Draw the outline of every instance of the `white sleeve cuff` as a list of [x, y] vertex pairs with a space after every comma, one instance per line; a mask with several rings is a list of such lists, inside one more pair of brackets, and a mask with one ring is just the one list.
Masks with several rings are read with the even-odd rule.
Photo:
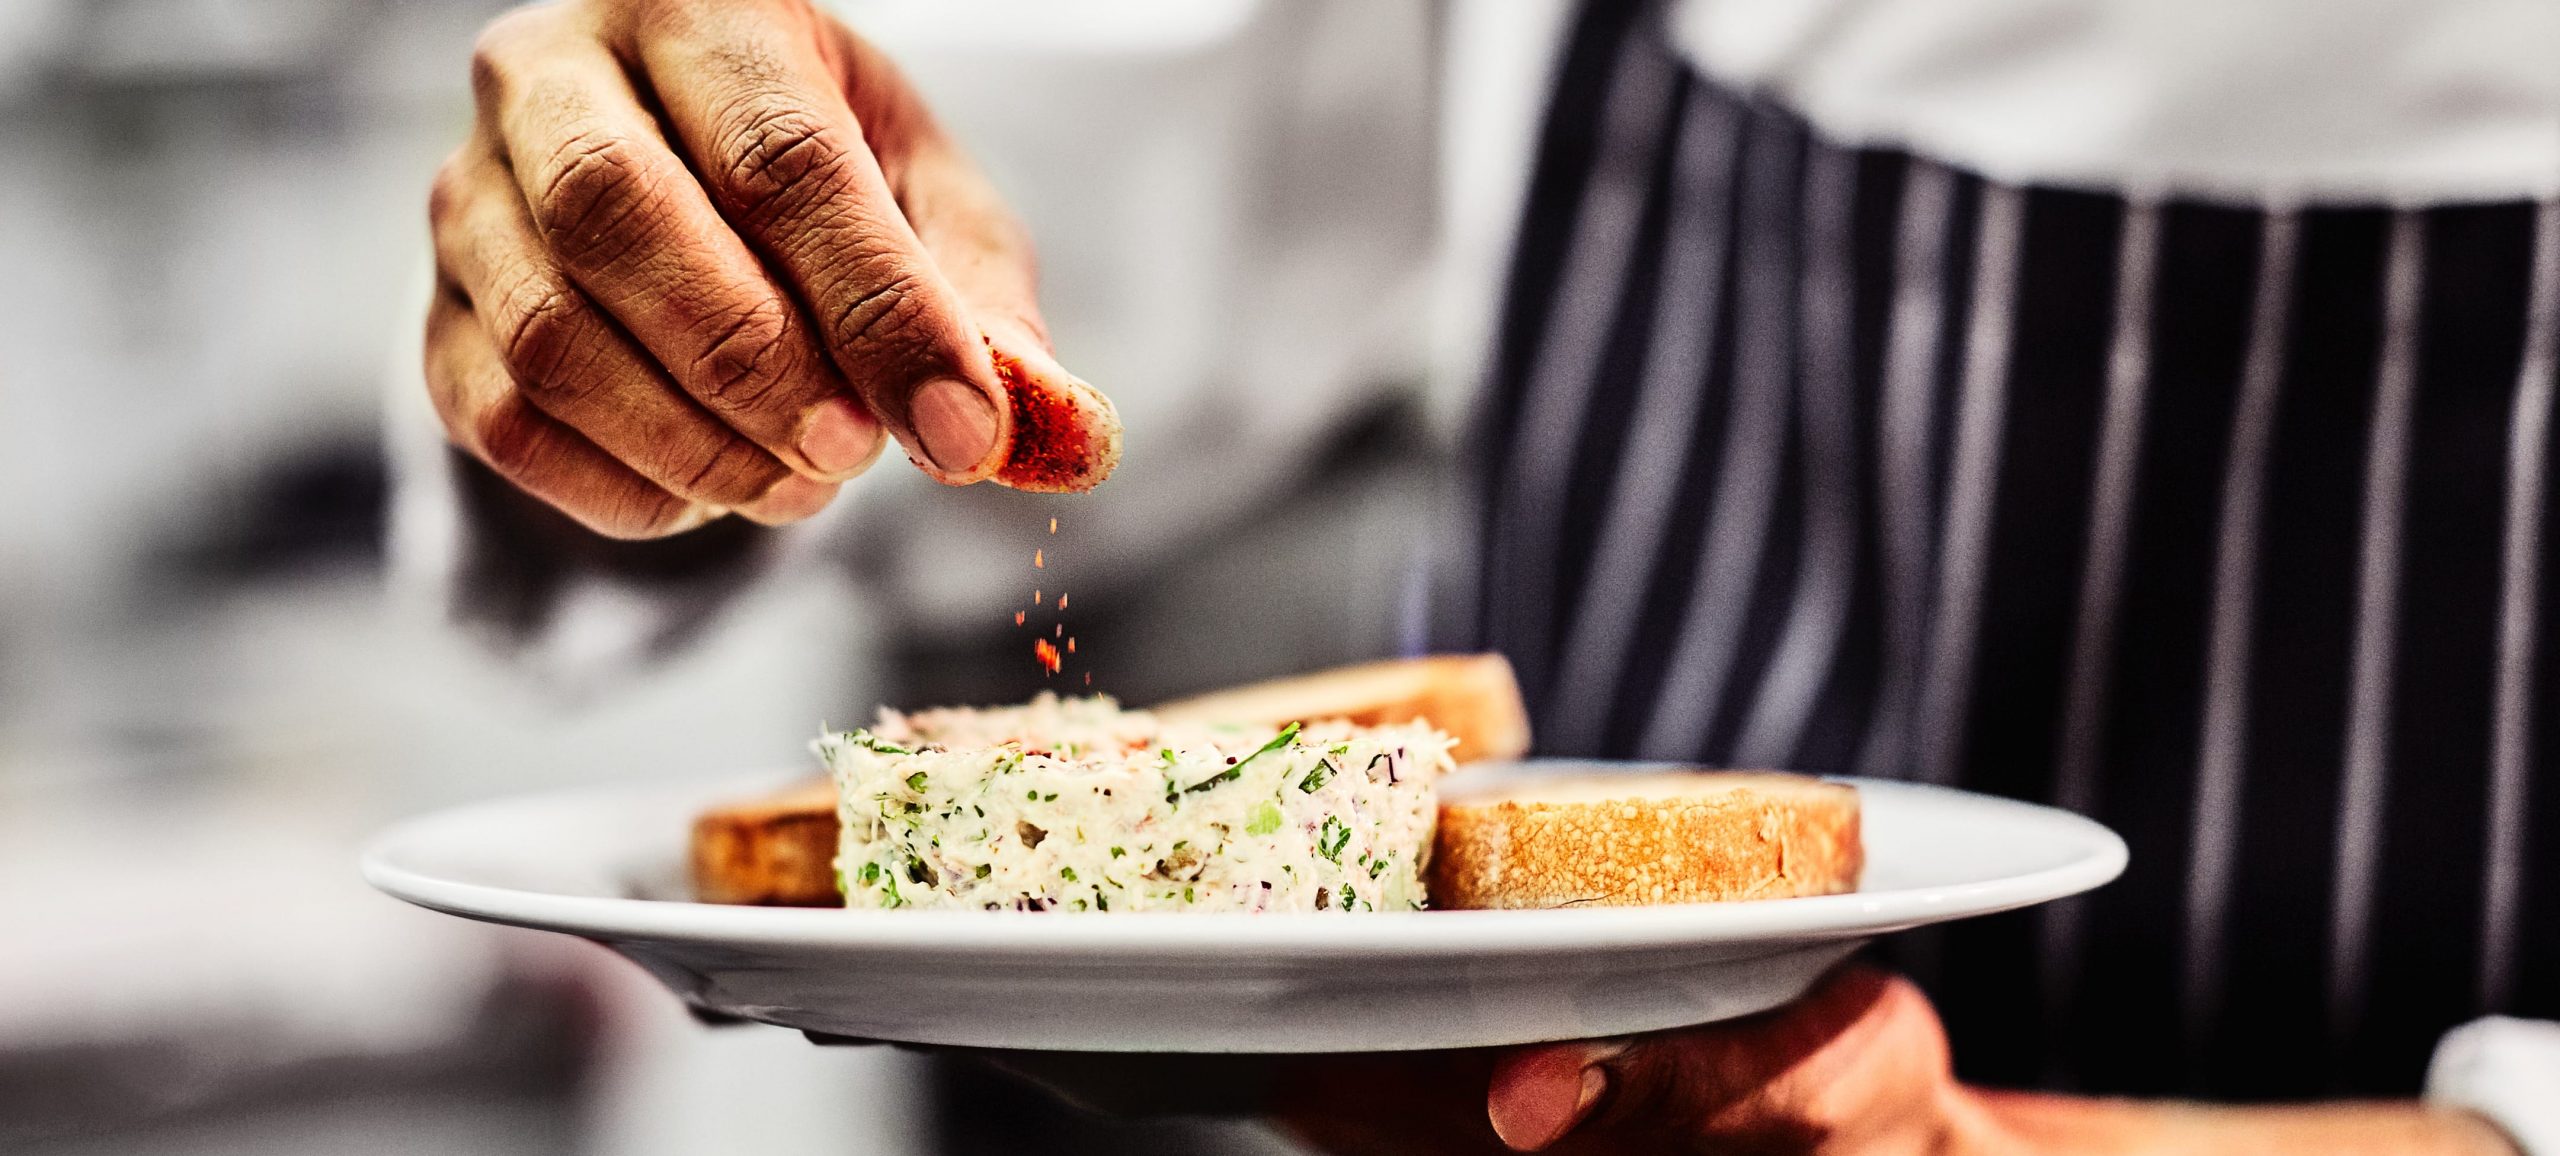
[[2560, 1156], [2560, 1023], [2490, 1016], [2448, 1031], [2436, 1048], [2426, 1076], [2425, 1100], [2437, 1104], [2477, 1111], [2504, 1130], [2526, 1156]]

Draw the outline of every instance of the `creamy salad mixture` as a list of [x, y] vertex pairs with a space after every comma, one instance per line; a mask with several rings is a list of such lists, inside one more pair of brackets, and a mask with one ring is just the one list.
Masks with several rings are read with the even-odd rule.
[[1403, 911], [1423, 906], [1422, 872], [1436, 821], [1435, 781], [1452, 766], [1450, 738], [1425, 723], [1367, 728], [1339, 722], [1264, 728], [1167, 724], [1102, 697], [1063, 699], [1045, 694], [1022, 707], [884, 713], [873, 728], [824, 734], [814, 746], [836, 780], [844, 832], [836, 869], [848, 906], [1044, 911]]

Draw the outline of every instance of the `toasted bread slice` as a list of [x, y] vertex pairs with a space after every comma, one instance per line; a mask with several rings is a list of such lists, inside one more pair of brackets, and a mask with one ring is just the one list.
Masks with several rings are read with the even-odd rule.
[[[1341, 718], [1369, 727], [1425, 720], [1459, 740], [1453, 756], [1460, 762], [1517, 758], [1529, 747], [1529, 729], [1521, 695], [1508, 663], [1498, 655], [1432, 657], [1372, 663], [1260, 684], [1168, 704], [1156, 712], [1171, 718], [1262, 725]], [[833, 868], [840, 832], [833, 785], [819, 778], [777, 794], [718, 807], [697, 817], [691, 838], [691, 867], [697, 898], [704, 902], [792, 906], [833, 906], [842, 902]]]
[[1471, 788], [1461, 775], [1444, 786], [1430, 887], [1433, 906], [1446, 909], [1521, 909], [1662, 904], [1831, 894], [1855, 890], [1863, 864], [1858, 795], [1852, 787], [1797, 775], [1760, 772], [1673, 771], [1503, 779]]
[[691, 866], [697, 899], [712, 903], [790, 906], [834, 906], [842, 903], [833, 868], [840, 830], [835, 787], [822, 777], [771, 796], [725, 805], [698, 816], [691, 837]]
[[1530, 744], [1529, 720], [1510, 663], [1497, 653], [1379, 661], [1266, 682], [1190, 698], [1156, 708], [1154, 713], [1170, 720], [1229, 722], [1264, 725], [1338, 718], [1363, 726], [1393, 725], [1423, 719], [1458, 741], [1452, 756], [1460, 763], [1517, 759], [1526, 753]]

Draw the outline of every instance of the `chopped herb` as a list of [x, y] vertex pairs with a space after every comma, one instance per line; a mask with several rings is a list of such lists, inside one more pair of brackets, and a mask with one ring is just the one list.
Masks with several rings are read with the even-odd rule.
[[1055, 802], [1058, 798], [1057, 793], [1049, 793], [1041, 797], [1042, 801]]
[[1358, 901], [1356, 893], [1352, 886], [1346, 882], [1342, 890], [1342, 909], [1346, 911], [1352, 910]]
[[1168, 766], [1174, 765], [1177, 760], [1176, 752], [1170, 748], [1163, 748], [1160, 751], [1161, 760]]
[[1109, 848], [1109, 853], [1111, 857], [1117, 859], [1125, 856], [1126, 852], [1124, 847], [1118, 846], [1113, 846]]
[[1271, 740], [1255, 751], [1239, 760], [1220, 773], [1184, 789], [1187, 792], [1198, 792], [1239, 778], [1245, 766], [1262, 755], [1286, 746], [1294, 740], [1301, 729], [1300, 724], [1293, 722], [1285, 727]]
[[991, 873], [991, 864], [980, 863], [974, 870], [975, 878], [984, 879], [989, 877]]
[[927, 780], [926, 772], [918, 771], [907, 777], [905, 781], [910, 789], [919, 792], [925, 791]]
[[1326, 858], [1338, 864], [1340, 852], [1346, 847], [1352, 833], [1350, 828], [1335, 816], [1327, 815], [1320, 829], [1318, 849]]
[[1026, 801], [1039, 801], [1039, 792], [1033, 790], [1026, 793]]
[[1389, 861], [1383, 857], [1371, 862], [1368, 874], [1370, 878], [1375, 879], [1385, 871]]
[[916, 753], [915, 751], [880, 738], [865, 729], [852, 732], [844, 736], [844, 741], [850, 744], [863, 747], [879, 753], [904, 755]]
[[1277, 831], [1282, 824], [1282, 815], [1278, 805], [1267, 799], [1257, 804], [1249, 817], [1246, 832], [1252, 835], [1266, 835]]
[[1097, 892], [1094, 898], [1094, 902], [1097, 910], [1104, 911], [1109, 911], [1107, 897]]
[[1296, 786], [1302, 792], [1311, 794], [1321, 788], [1336, 771], [1326, 759], [1320, 759], [1317, 763]]
[[1191, 886], [1187, 885], [1183, 888], [1182, 897], [1185, 902], [1192, 902], [1196, 901], [1195, 889]]
[[1062, 867], [1060, 870], [1061, 877], [1068, 882], [1074, 882], [1078, 881], [1078, 876], [1072, 867]]
[[1329, 748], [1328, 753], [1333, 756], [1338, 757], [1347, 754], [1351, 745], [1347, 742], [1339, 743]]
[[973, 804], [972, 809], [978, 817], [985, 818], [985, 813], [982, 807], [977, 805]]
[[1073, 906], [1075, 910], [1080, 911], [1088, 910], [1088, 904], [1086, 900], [1080, 898], [1073, 901]]
[[877, 884], [881, 876], [880, 866], [875, 862], [868, 862], [863, 864], [859, 872], [859, 877], [862, 883], [867, 886]]

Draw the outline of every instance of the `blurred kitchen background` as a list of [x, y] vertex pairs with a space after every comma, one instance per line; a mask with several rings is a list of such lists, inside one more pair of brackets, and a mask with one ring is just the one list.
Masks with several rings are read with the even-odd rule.
[[[758, 586], [680, 654], [603, 681], [529, 677], [521, 657], [450, 626], [445, 593], [387, 567], [386, 397], [413, 369], [430, 174], [469, 123], [466, 59], [495, 0], [0, 0], [0, 484], [0, 864], [0, 1150], [24, 1154], [897, 1153], [1056, 1150], [1038, 1100], [991, 1117], [966, 1101], [1002, 1081], [885, 1049], [817, 1048], [778, 1028], [704, 1028], [601, 949], [437, 917], [372, 894], [353, 870], [362, 836], [395, 817], [500, 792], [799, 765], [817, 722], [924, 695], [1017, 694], [1033, 685], [1001, 603], [972, 594], [943, 616], [988, 627], [890, 635], [841, 567], [809, 566]], [[1238, 503], [1187, 531], [1165, 566], [1091, 573], [1090, 667], [1133, 700], [1394, 649], [1414, 637], [1413, 540], [1431, 461], [1420, 391], [1386, 388], [1321, 434], [1356, 469], [1316, 460], [1271, 504]], [[1117, 394], [1139, 439], [1149, 390], [1178, 395], [1184, 372], [1147, 359], [1216, 343], [1215, 315], [1187, 332], [1179, 309], [1213, 312], [1240, 299], [1177, 282], [1134, 301], [1147, 254], [1073, 226], [1107, 197], [1075, 170], [1078, 141], [987, 158], [1051, 248], [1053, 319], [1067, 361]], [[1419, 268], [1431, 234], [1430, 143], [1370, 133], [1344, 162], [1406, 201], [1394, 238], [1339, 237], [1345, 249]], [[1268, 1151], [1249, 1133], [1166, 1123], [1118, 1130], [1092, 1151]], [[1212, 25], [1154, 47], [1201, 84], [1233, 72]], [[1170, 158], [1224, 129], [1171, 118], [1119, 134]], [[1275, 562], [1270, 539], [1314, 535], [1340, 552], [1321, 576]], [[1385, 329], [1418, 332], [1411, 292], [1348, 304]], [[1121, 203], [1160, 245], [1181, 247], [1180, 215]], [[1419, 378], [1431, 350], [1373, 358], [1369, 378]], [[1277, 20], [1254, 4], [1200, 2], [1193, 22]], [[1140, 172], [1131, 179], [1209, 201], [1236, 189]], [[1166, 309], [1177, 323], [1136, 341], [1126, 320]], [[1034, 100], [1038, 71], [987, 104]], [[926, 48], [970, 33], [906, 27]]]

